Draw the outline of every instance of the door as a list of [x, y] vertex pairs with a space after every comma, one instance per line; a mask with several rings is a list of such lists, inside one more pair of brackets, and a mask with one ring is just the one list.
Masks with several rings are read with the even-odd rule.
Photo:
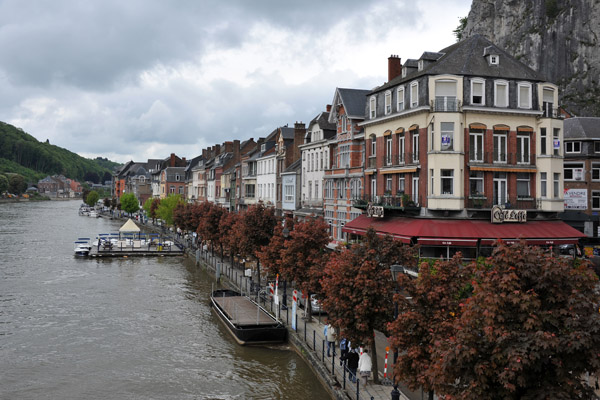
[[507, 180], [506, 173], [494, 173], [493, 189], [494, 205], [504, 205], [508, 202], [507, 185]]

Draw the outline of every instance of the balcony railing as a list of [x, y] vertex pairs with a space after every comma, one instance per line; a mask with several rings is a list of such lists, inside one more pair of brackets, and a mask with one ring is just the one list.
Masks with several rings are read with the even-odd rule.
[[433, 112], [458, 112], [460, 105], [460, 101], [457, 100], [456, 97], [444, 96], [438, 96], [432, 102], [431, 107]]
[[406, 209], [417, 210], [420, 208], [420, 197], [416, 197], [418, 201], [414, 201], [413, 195], [400, 194], [396, 195], [387, 195], [366, 195], [359, 197], [353, 199], [353, 206], [359, 208], [366, 208], [369, 204], [378, 206], [382, 206], [385, 208]]
[[493, 164], [524, 165], [535, 165], [536, 157], [534, 153], [529, 154], [515, 153], [487, 152], [475, 152], [471, 150], [469, 156], [469, 162], [472, 163]]
[[554, 107], [554, 103], [548, 102], [543, 102], [542, 109], [541, 111], [543, 112], [542, 117], [545, 118], [561, 118], [560, 110], [558, 107]]
[[367, 168], [371, 169], [375, 169], [377, 166], [377, 160], [376, 156], [372, 156], [368, 158], [367, 163]]
[[517, 198], [516, 201], [511, 201], [508, 196], [495, 197], [477, 196], [473, 196], [466, 199], [465, 204], [465, 208], [486, 209], [490, 209], [496, 205], [502, 206], [506, 208], [510, 208], [523, 210], [536, 210], [541, 208], [541, 200], [532, 198]]

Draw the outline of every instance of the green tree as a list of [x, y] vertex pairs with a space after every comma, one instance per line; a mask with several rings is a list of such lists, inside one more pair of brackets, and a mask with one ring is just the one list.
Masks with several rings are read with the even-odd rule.
[[463, 39], [464, 31], [466, 27], [468, 21], [468, 17], [461, 17], [463, 18], [459, 18], [459, 23], [458, 27], [454, 30], [453, 29], [453, 34], [454, 34], [457, 40], [457, 42], [461, 41]]
[[378, 383], [378, 368], [376, 347], [374, 343], [375, 330], [386, 332], [388, 323], [393, 319], [393, 299], [395, 284], [392, 280], [390, 266], [396, 264], [412, 267], [416, 266], [416, 254], [414, 248], [406, 246], [388, 236], [382, 238], [371, 228], [366, 233], [364, 241], [331, 256], [325, 268], [324, 275], [321, 281], [324, 293], [323, 306], [328, 313], [330, 322], [339, 328], [344, 337], [357, 345], [368, 345], [372, 350], [373, 380]]
[[120, 198], [121, 205], [121, 209], [129, 214], [135, 213], [135, 212], [139, 210], [139, 204], [138, 200], [134, 194], [132, 193], [124, 193]]
[[27, 183], [22, 175], [18, 174], [9, 174], [8, 179], [9, 182], [8, 187], [9, 192], [14, 194], [19, 195], [25, 192], [27, 188]]
[[7, 177], [5, 175], [1, 174], [0, 175], [0, 194], [1, 194], [7, 191], [9, 186], [9, 182]]
[[90, 206], [95, 206], [100, 197], [97, 191], [93, 190], [89, 192], [85, 198], [85, 203]]
[[170, 194], [167, 198], [161, 199], [158, 207], [156, 211], [156, 215], [161, 219], [168, 225], [173, 225], [173, 212], [179, 203], [183, 203], [183, 200], [179, 194]]

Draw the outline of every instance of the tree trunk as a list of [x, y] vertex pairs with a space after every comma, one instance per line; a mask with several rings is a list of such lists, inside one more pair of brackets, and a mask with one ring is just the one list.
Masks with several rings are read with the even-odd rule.
[[428, 392], [428, 400], [434, 400], [434, 391], [432, 390]]
[[261, 284], [260, 267], [260, 262], [258, 258], [259, 257], [256, 257], [257, 275], [257, 280], [258, 290], [260, 290]]
[[[312, 320], [312, 310], [311, 293], [307, 293], [307, 297], [305, 301], [305, 305], [306, 319], [307, 322], [311, 322]], [[327, 340], [327, 338], [324, 339]]]
[[373, 342], [371, 348], [372, 369], [373, 383], [375, 384], [379, 384], [378, 367], [377, 356], [377, 352], [375, 340], [375, 336], [373, 336]]

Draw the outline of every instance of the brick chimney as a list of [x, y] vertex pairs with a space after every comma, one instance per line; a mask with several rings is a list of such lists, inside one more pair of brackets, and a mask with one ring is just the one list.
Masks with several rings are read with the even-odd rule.
[[229, 141], [225, 142], [224, 141], [223, 148], [223, 153], [233, 153], [234, 149], [233, 148], [233, 142]]
[[391, 55], [388, 59], [388, 82], [401, 75], [402, 68], [401, 59], [396, 55]]
[[331, 112], [332, 105], [331, 104], [327, 104], [326, 109], [327, 112]]
[[233, 143], [233, 156], [234, 164], [239, 162], [240, 160], [240, 140], [234, 140]]
[[170, 157], [169, 166], [171, 167], [175, 167], [176, 160], [175, 157], [176, 157], [174, 153], [171, 153]]
[[[293, 149], [292, 158], [289, 162], [290, 164], [294, 162], [300, 158], [300, 150], [298, 146], [302, 145], [304, 142], [304, 138], [306, 134], [306, 128], [304, 122], [296, 122], [294, 126], [294, 136]], [[288, 164], [286, 167], [290, 165]]]

